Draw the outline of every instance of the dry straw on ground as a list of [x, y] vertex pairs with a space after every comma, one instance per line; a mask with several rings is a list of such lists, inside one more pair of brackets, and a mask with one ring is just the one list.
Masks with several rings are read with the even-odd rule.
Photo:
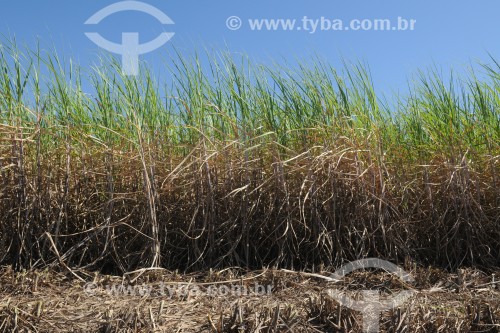
[[[361, 332], [361, 315], [340, 305], [327, 294], [328, 288], [356, 291], [363, 288], [385, 290], [392, 293], [405, 288], [398, 279], [386, 273], [374, 273], [360, 272], [351, 275], [340, 283], [334, 283], [306, 274], [274, 270], [243, 273], [233, 269], [202, 274], [181, 275], [165, 271], [151, 271], [141, 275], [134, 283], [119, 277], [96, 275], [88, 281], [94, 283], [91, 295], [84, 291], [84, 283], [65, 275], [36, 271], [14, 273], [11, 269], [2, 268], [0, 280], [0, 331], [22, 332], [263, 332]], [[382, 332], [498, 332], [500, 328], [500, 292], [491, 282], [491, 275], [472, 270], [460, 270], [460, 275], [425, 269], [412, 272], [416, 276], [415, 294], [410, 300], [396, 309], [382, 312], [380, 326]], [[148, 295], [117, 293], [111, 294], [109, 286], [158, 286], [162, 282], [168, 284], [200, 285], [200, 291], [212, 284], [229, 285], [234, 284], [251, 286], [255, 283], [272, 286], [271, 293], [258, 296], [250, 294], [245, 295], [213, 296], [182, 293], [160, 294], [156, 288]]]

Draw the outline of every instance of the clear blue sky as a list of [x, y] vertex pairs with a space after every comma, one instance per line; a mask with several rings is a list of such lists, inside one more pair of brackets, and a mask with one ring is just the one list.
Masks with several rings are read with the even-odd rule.
[[[121, 42], [121, 32], [139, 31], [141, 43], [152, 40], [162, 31], [174, 32], [175, 36], [164, 47], [140, 58], [159, 71], [167, 49], [173, 45], [188, 54], [204, 48], [227, 49], [232, 52], [246, 54], [256, 61], [270, 64], [274, 61], [307, 59], [315, 53], [335, 65], [340, 65], [340, 58], [366, 61], [370, 66], [377, 89], [386, 92], [401, 89], [405, 90], [407, 78], [418, 70], [435, 64], [445, 70], [451, 68], [462, 69], [477, 60], [488, 61], [488, 52], [500, 59], [500, 0], [465, 1], [449, 0], [352, 0], [348, 1], [330, 0], [299, 1], [295, 0], [280, 1], [274, 0], [217, 0], [213, 1], [191, 0], [175, 1], [143, 0], [164, 12], [174, 21], [176, 25], [163, 25], [154, 18], [146, 14], [137, 12], [124, 12], [113, 14], [95, 26], [87, 26], [83, 23], [93, 14], [102, 8], [118, 1], [108, 0], [18, 0], [3, 2], [0, 11], [0, 32], [7, 37], [15, 36], [19, 44], [34, 45], [38, 37], [45, 47], [54, 45], [61, 55], [75, 59], [84, 67], [97, 60], [98, 48], [83, 33], [90, 31], [98, 32], [104, 37], [117, 43]], [[248, 19], [271, 18], [290, 18], [299, 21], [305, 16], [314, 19], [341, 19], [348, 23], [352, 19], [373, 19], [386, 18], [395, 21], [398, 16], [417, 20], [414, 31], [317, 31], [313, 34], [306, 31], [252, 31], [248, 26]], [[242, 28], [234, 32], [226, 27], [226, 19], [234, 14], [243, 20]]]

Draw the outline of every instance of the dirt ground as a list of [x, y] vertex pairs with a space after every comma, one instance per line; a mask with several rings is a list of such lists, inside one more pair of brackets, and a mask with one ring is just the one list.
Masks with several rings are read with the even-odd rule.
[[402, 290], [412, 291], [411, 296], [402, 304], [380, 314], [380, 332], [500, 332], [500, 272], [488, 273], [471, 269], [465, 269], [450, 273], [431, 268], [411, 270], [415, 281], [408, 285], [387, 272], [353, 272], [340, 281], [331, 281], [328, 270], [316, 274], [283, 270], [264, 270], [247, 272], [240, 269], [184, 274], [158, 269], [135, 271], [120, 277], [101, 275], [97, 273], [46, 270], [15, 272], [9, 267], [1, 267], [0, 272], [0, 332], [363, 332], [363, 317], [361, 313], [341, 305], [332, 295], [331, 291], [343, 291], [353, 299], [360, 301], [363, 289], [378, 290], [382, 299], [393, 297]]

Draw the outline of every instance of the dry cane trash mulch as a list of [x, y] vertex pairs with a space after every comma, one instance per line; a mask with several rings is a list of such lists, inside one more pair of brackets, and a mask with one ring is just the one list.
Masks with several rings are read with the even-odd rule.
[[181, 274], [160, 269], [147, 269], [129, 273], [121, 277], [79, 272], [57, 272], [53, 270], [35, 270], [16, 272], [9, 267], [1, 267], [0, 272], [0, 332], [363, 332], [363, 315], [338, 303], [328, 290], [344, 290], [354, 299], [359, 299], [362, 289], [377, 289], [380, 293], [380, 298], [392, 296], [402, 290], [413, 290], [412, 295], [405, 303], [380, 313], [380, 332], [500, 332], [500, 272], [488, 273], [472, 269], [463, 269], [450, 273], [434, 268], [416, 269], [411, 272], [416, 281], [410, 285], [406, 285], [394, 275], [378, 271], [360, 271], [351, 273], [342, 280], [336, 282], [329, 279], [331, 272], [325, 271], [316, 274], [272, 269], [248, 272], [237, 268], [197, 273]]

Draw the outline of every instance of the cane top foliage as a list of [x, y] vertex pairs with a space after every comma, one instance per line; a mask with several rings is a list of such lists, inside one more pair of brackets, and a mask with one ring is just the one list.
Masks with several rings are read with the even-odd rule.
[[396, 147], [403, 150], [409, 160], [438, 152], [447, 153], [450, 158], [454, 153], [491, 154], [498, 150], [500, 127], [499, 107], [500, 67], [496, 61], [481, 66], [483, 80], [479, 80], [474, 70], [466, 78], [444, 78], [435, 70], [420, 72], [407, 97], [399, 97], [396, 103], [383, 103], [376, 94], [366, 65], [346, 65], [340, 73], [328, 64], [316, 58], [311, 64], [300, 65], [296, 68], [256, 65], [244, 57], [239, 60], [227, 53], [207, 54], [209, 65], [204, 67], [197, 56], [187, 57], [177, 51], [171, 56], [165, 68], [169, 79], [167, 83], [157, 81], [148, 67], [142, 65], [140, 77], [122, 75], [119, 62], [112, 58], [102, 57], [100, 63], [90, 69], [82, 70], [70, 60], [68, 66], [54, 53], [26, 50], [21, 52], [14, 43], [3, 43], [0, 47], [0, 57], [2, 72], [0, 79], [0, 118], [5, 125], [19, 120], [27, 124], [40, 118], [46, 126], [70, 126], [84, 128], [98, 139], [106, 141], [119, 134], [133, 139], [137, 127], [152, 139], [161, 135], [170, 144], [193, 144], [202, 137], [217, 140], [238, 140], [244, 143], [254, 136], [269, 135], [284, 147], [295, 148], [304, 145], [331, 142], [343, 136], [356, 140], [370, 139], [387, 147]]

